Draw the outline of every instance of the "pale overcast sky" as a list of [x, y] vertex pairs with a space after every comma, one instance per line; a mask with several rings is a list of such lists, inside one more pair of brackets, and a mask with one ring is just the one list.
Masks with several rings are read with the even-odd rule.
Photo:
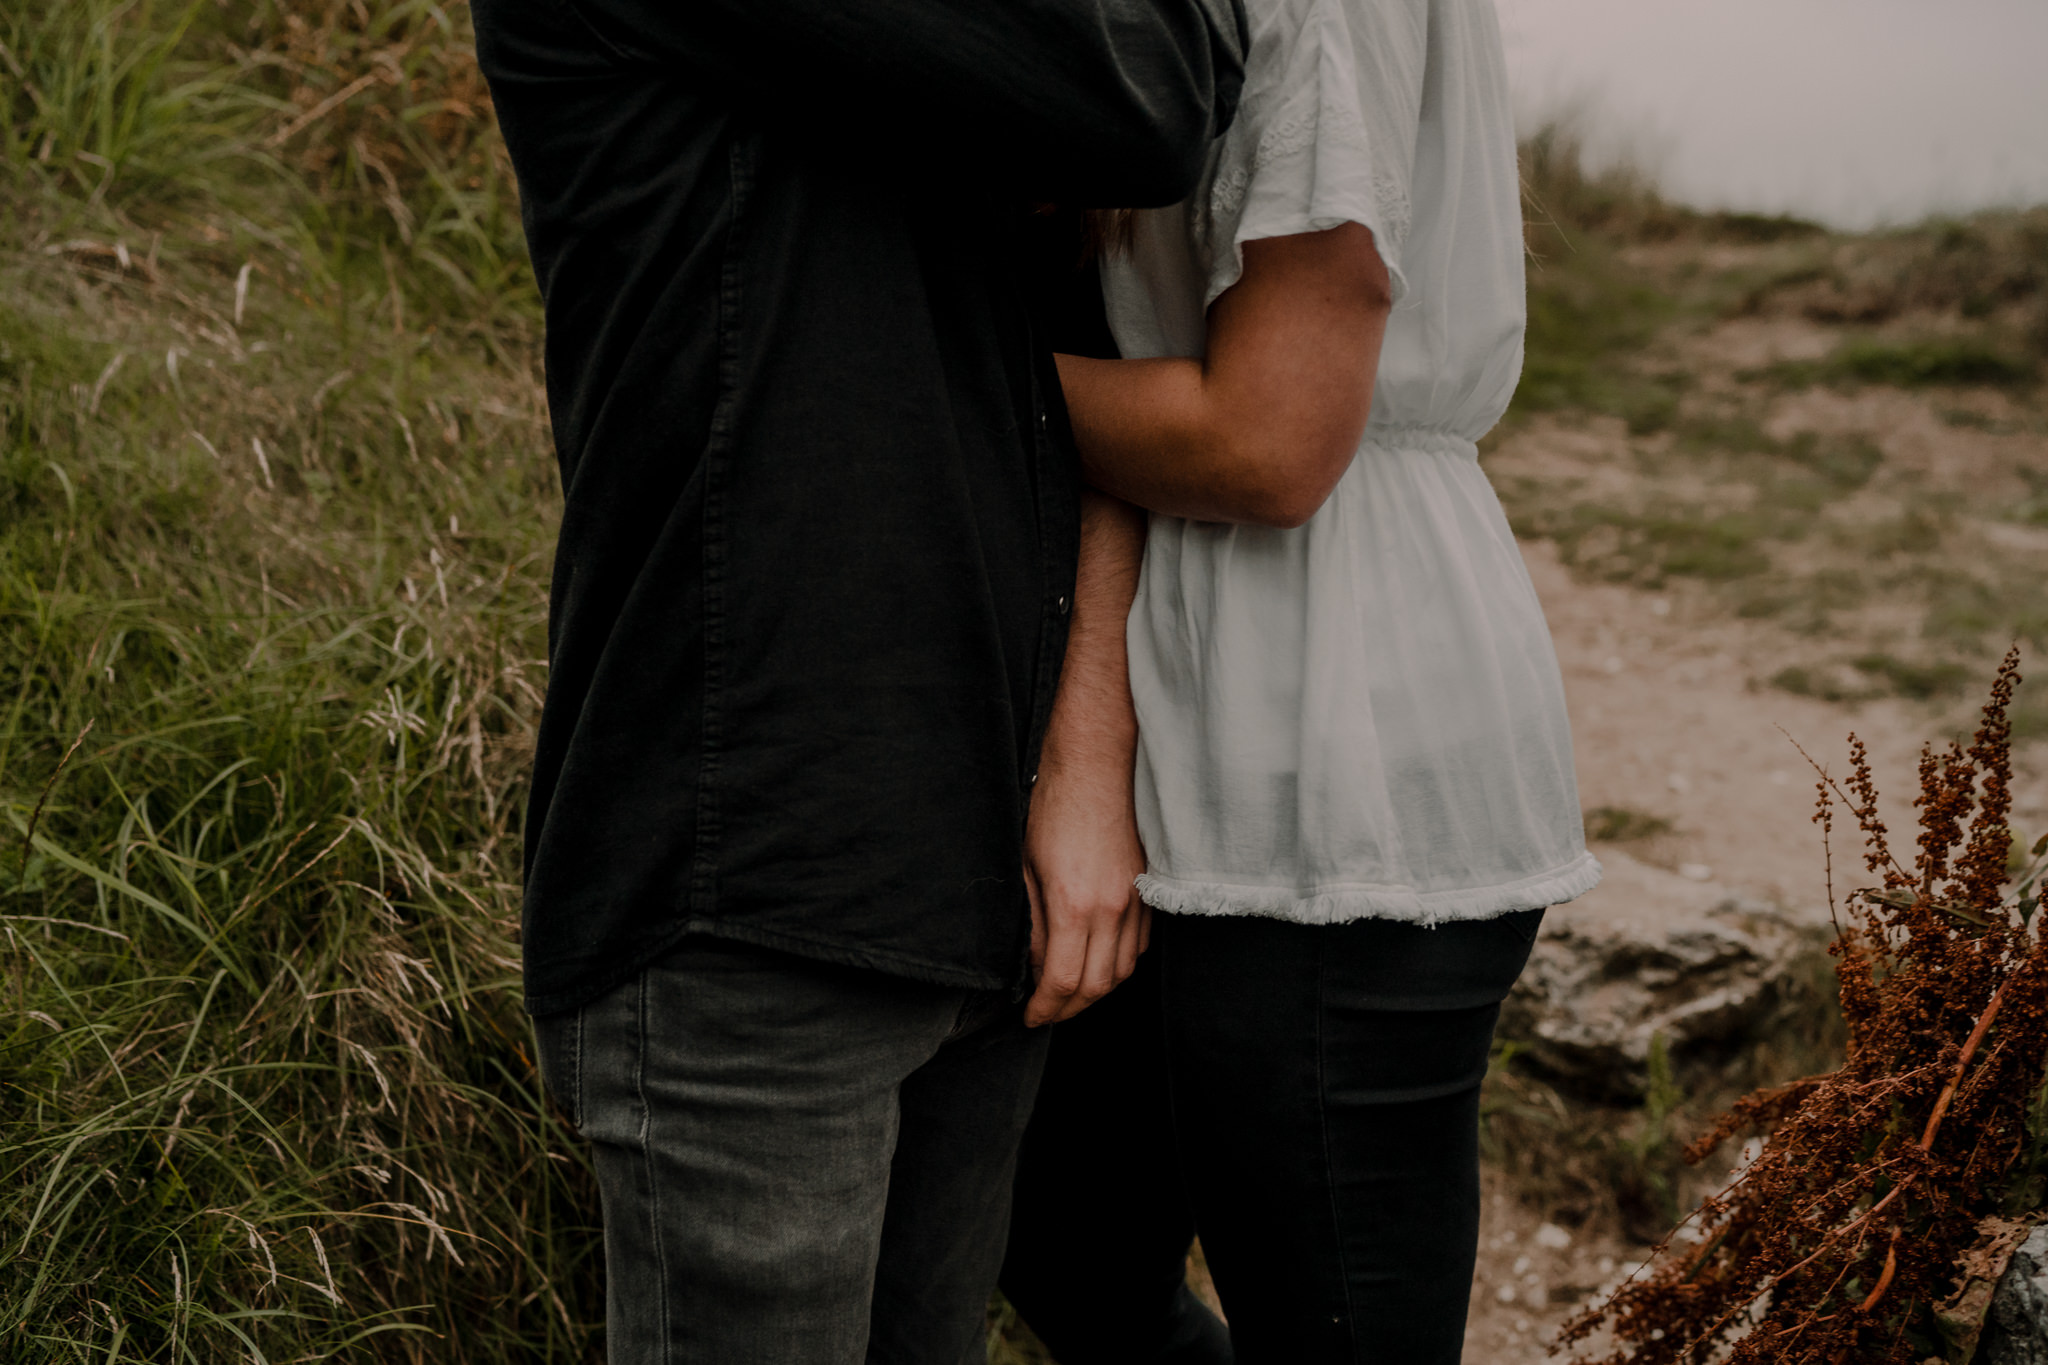
[[1524, 127], [1574, 108], [1598, 154], [1628, 153], [1654, 175], [1669, 196], [1704, 207], [1795, 213], [1845, 227], [1900, 223], [1991, 206], [2048, 203], [2048, 0], [1497, 0]]

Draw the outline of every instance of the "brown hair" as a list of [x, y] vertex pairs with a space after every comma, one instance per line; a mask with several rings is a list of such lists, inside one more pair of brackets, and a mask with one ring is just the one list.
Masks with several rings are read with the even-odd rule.
[[1133, 247], [1135, 230], [1135, 211], [1127, 208], [1091, 209], [1084, 211], [1082, 262], [1087, 263], [1103, 258], [1128, 254]]

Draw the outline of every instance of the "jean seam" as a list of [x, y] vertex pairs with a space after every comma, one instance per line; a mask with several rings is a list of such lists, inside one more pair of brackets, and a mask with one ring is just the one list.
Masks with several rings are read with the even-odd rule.
[[1334, 1255], [1337, 1264], [1339, 1297], [1344, 1311], [1345, 1359], [1355, 1359], [1358, 1317], [1352, 1299], [1352, 1280], [1346, 1260], [1346, 1250], [1337, 1194], [1337, 1174], [1333, 1157], [1327, 1108], [1328, 1091], [1325, 1073], [1326, 1041], [1325, 1037], [1327, 960], [1319, 951], [1316, 966], [1315, 1026], [1315, 1100], [1318, 1131], [1321, 1140], [1325, 1191], [1328, 1202]]
[[645, 1075], [648, 1046], [648, 973], [642, 972], [637, 983], [636, 1020], [635, 1093], [640, 1109], [639, 1138], [644, 1176], [646, 1180], [650, 1238], [653, 1248], [657, 1281], [657, 1304], [660, 1359], [666, 1365], [674, 1359], [669, 1302], [669, 1278], [666, 1270], [660, 1199], [651, 1130], [652, 1109], [646, 1096]]

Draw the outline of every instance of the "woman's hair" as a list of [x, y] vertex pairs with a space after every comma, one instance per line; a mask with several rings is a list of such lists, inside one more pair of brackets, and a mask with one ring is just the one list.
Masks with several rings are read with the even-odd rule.
[[1088, 209], [1083, 214], [1082, 263], [1092, 262], [1101, 258], [1119, 256], [1129, 253], [1133, 246], [1135, 225], [1134, 209]]

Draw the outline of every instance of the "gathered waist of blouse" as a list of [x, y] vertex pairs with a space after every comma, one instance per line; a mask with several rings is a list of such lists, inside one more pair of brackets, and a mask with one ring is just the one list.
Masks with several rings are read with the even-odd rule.
[[1359, 455], [1375, 452], [1406, 454], [1413, 453], [1455, 456], [1476, 462], [1478, 457], [1477, 444], [1472, 440], [1440, 428], [1403, 424], [1368, 425], [1362, 435], [1358, 447]]

